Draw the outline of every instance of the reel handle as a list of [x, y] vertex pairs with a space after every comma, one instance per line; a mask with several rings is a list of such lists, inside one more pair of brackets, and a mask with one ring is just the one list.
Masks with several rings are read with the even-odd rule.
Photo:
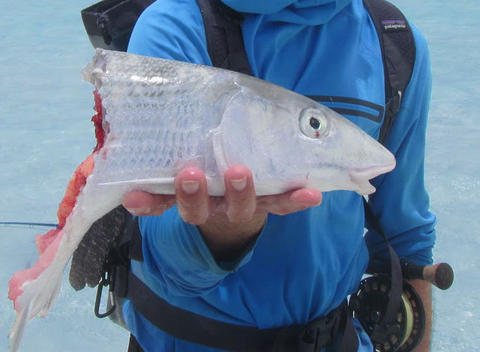
[[434, 285], [440, 289], [445, 290], [449, 288], [452, 284], [454, 279], [454, 273], [452, 267], [447, 263], [440, 263], [432, 265], [425, 266], [421, 266], [410, 262], [403, 261], [401, 262], [402, 270], [405, 279], [412, 280], [419, 279], [427, 281]]
[[[409, 280], [421, 279], [426, 281], [443, 290], [447, 289], [452, 285], [454, 278], [454, 273], [452, 267], [447, 263], [441, 263], [425, 266], [418, 265], [404, 260], [400, 261], [403, 278]], [[367, 271], [368, 274], [390, 274], [390, 269], [388, 263], [382, 260], [374, 259], [370, 261]]]

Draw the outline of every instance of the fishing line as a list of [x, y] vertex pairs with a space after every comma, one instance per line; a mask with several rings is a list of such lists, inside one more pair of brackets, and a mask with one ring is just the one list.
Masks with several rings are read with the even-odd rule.
[[0, 226], [17, 226], [36, 227], [49, 227], [58, 228], [58, 224], [51, 223], [47, 223], [27, 222], [12, 222], [8, 221], [10, 222], [0, 222]]

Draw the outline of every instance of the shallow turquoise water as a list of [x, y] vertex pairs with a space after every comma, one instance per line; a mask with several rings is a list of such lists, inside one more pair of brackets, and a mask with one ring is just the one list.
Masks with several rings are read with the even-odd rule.
[[[93, 102], [90, 85], [82, 81], [80, 71], [92, 57], [93, 51], [84, 32], [78, 11], [92, 3], [84, 0], [71, 1], [47, 0], [43, 2], [28, 0], [12, 2], [0, 0], [0, 37], [2, 44], [0, 59], [0, 196], [0, 221], [32, 221], [55, 222], [55, 213], [67, 182], [76, 165], [90, 152], [94, 142], [90, 120]], [[456, 269], [456, 282], [447, 292], [434, 291], [435, 317], [433, 351], [472, 351], [479, 340], [480, 313], [476, 305], [476, 293], [480, 290], [479, 227], [476, 223], [480, 210], [480, 110], [478, 102], [480, 97], [480, 30], [477, 24], [480, 13], [480, 2], [473, 0], [448, 1], [444, 0], [394, 0], [426, 35], [431, 49], [434, 85], [428, 140], [426, 177], [432, 198], [432, 207], [438, 216], [438, 241], [435, 251], [436, 261], [449, 261]], [[47, 318], [34, 320], [28, 327], [22, 351], [124, 351], [128, 335], [111, 323], [95, 318], [92, 311], [95, 290], [76, 293], [65, 283], [59, 298]], [[4, 292], [0, 299], [0, 351], [6, 351], [8, 344], [7, 333], [13, 320], [13, 309], [6, 296], [8, 280], [13, 272], [30, 265], [35, 255], [33, 236], [43, 230], [34, 228], [0, 227], [1, 246], [0, 251], [0, 292]]]

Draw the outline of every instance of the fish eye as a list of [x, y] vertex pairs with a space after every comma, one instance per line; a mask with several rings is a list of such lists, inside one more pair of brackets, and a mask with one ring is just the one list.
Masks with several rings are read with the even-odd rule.
[[317, 130], [321, 127], [321, 123], [320, 122], [317, 118], [313, 117], [310, 117], [310, 125], [313, 129]]
[[322, 112], [318, 110], [314, 109], [307, 109], [301, 112], [299, 123], [301, 132], [306, 136], [310, 138], [317, 139], [322, 137], [326, 135], [328, 131], [327, 120]]

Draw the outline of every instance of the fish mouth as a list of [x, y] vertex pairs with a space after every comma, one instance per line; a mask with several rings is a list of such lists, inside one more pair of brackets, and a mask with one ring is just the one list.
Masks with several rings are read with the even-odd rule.
[[374, 193], [376, 189], [369, 181], [371, 179], [385, 173], [392, 171], [395, 167], [396, 164], [394, 160], [393, 162], [386, 165], [374, 166], [366, 168], [361, 168], [355, 169], [350, 172], [350, 178], [352, 182], [358, 186], [357, 192], [362, 195], [368, 195]]

